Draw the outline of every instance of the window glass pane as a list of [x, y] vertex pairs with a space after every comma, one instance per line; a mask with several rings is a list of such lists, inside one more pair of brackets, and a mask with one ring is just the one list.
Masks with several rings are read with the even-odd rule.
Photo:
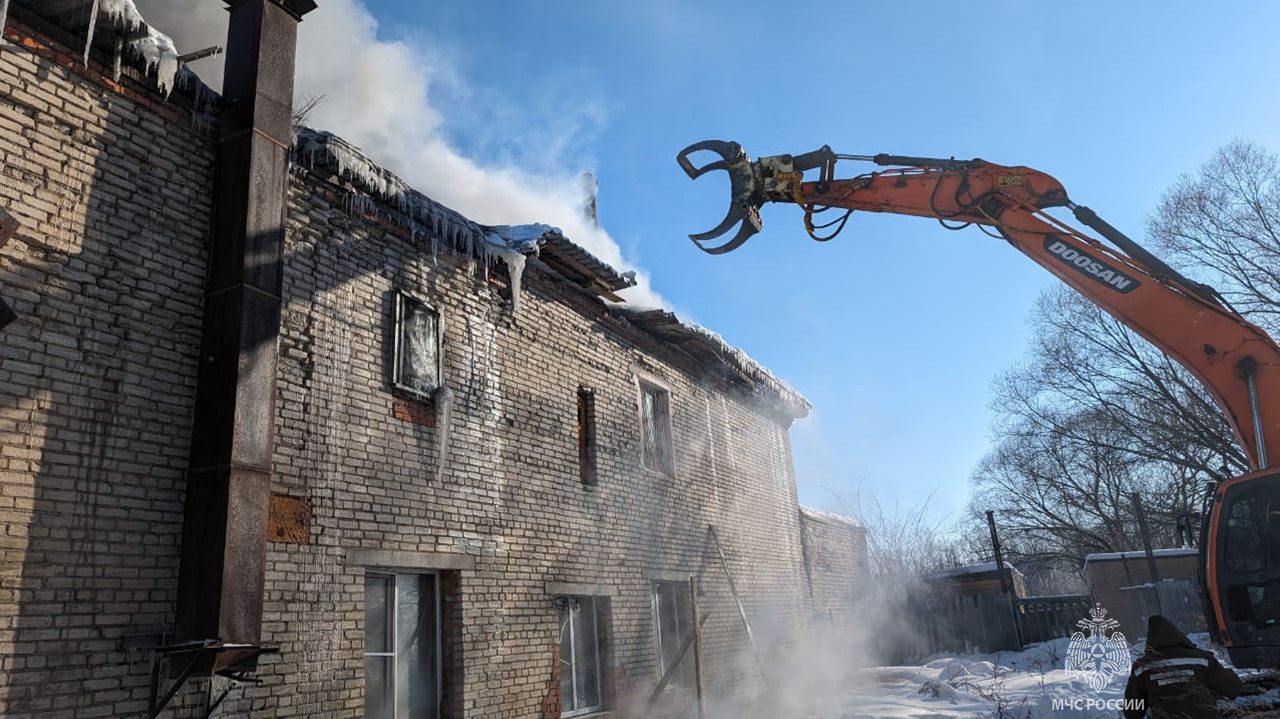
[[392, 695], [391, 672], [393, 657], [389, 656], [365, 656], [365, 711], [364, 715], [366, 719], [393, 719], [393, 710], [394, 704]]
[[396, 660], [397, 719], [434, 719], [438, 707], [436, 656], [435, 575], [399, 575], [398, 579], [397, 604]]
[[642, 416], [643, 423], [642, 430], [643, 437], [644, 465], [653, 468], [657, 468], [657, 441], [655, 413], [655, 398], [651, 389], [647, 387], [643, 388]]
[[566, 606], [559, 610], [560, 668], [560, 680], [562, 711], [571, 711], [576, 708], [573, 702], [574, 694], [573, 636], [572, 631], [573, 603], [572, 598], [565, 598], [569, 600]]
[[598, 643], [596, 613], [594, 599], [589, 597], [579, 597], [579, 608], [574, 613], [575, 624], [574, 633], [575, 682], [577, 700], [574, 708], [586, 708], [600, 706]]
[[387, 575], [367, 574], [365, 578], [365, 653], [384, 653], [391, 652], [391, 617], [392, 577]]
[[[690, 634], [692, 625], [687, 587], [680, 582], [660, 582], [655, 584], [658, 612], [658, 620], [660, 671], [665, 674], [668, 669], [676, 664], [680, 649]], [[679, 687], [692, 685], [695, 671], [691, 648], [679, 663], [675, 673], [668, 682], [668, 686]]]
[[664, 673], [674, 664], [680, 645], [680, 639], [677, 615], [676, 596], [672, 589], [672, 585], [668, 583], [657, 583], [659, 631], [661, 648], [661, 668]]
[[1257, 571], [1263, 568], [1263, 524], [1258, 516], [1259, 504], [1255, 497], [1246, 497], [1233, 502], [1227, 515], [1226, 545], [1228, 550], [1225, 554], [1227, 567], [1233, 571]]
[[435, 312], [421, 303], [406, 296], [400, 294], [401, 312], [401, 325], [398, 329], [400, 354], [396, 361], [399, 371], [398, 383], [424, 394], [432, 393], [439, 386], [439, 318]]

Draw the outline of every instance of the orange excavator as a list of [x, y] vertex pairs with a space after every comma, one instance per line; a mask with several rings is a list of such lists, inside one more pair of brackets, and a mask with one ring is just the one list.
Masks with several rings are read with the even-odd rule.
[[[1180, 363], [1204, 385], [1222, 409], [1249, 463], [1251, 473], [1219, 483], [1208, 500], [1202, 525], [1201, 566], [1208, 626], [1238, 667], [1276, 666], [1280, 659], [1280, 470], [1272, 463], [1280, 458], [1280, 346], [1261, 329], [1244, 319], [1212, 288], [1184, 277], [1085, 207], [1072, 202], [1061, 183], [1049, 175], [1024, 166], [1005, 166], [983, 161], [887, 155], [862, 156], [837, 154], [827, 147], [799, 155], [783, 154], [752, 160], [737, 143], [712, 139], [685, 147], [676, 159], [692, 180], [712, 171], [726, 170], [731, 180], [731, 209], [714, 230], [689, 236], [703, 250], [715, 255], [735, 250], [761, 229], [760, 208], [767, 202], [793, 203], [803, 208], [806, 228], [813, 239], [828, 240], [841, 230], [853, 211], [896, 213], [936, 219], [952, 230], [971, 224], [1008, 243]], [[884, 168], [845, 178], [835, 177], [837, 162], [868, 162]], [[1079, 222], [1108, 242], [1096, 240], [1046, 212], [1050, 208], [1067, 208]], [[719, 158], [697, 168], [689, 156], [709, 152]], [[737, 227], [735, 234], [722, 244], [711, 244]], [[816, 219], [833, 211], [836, 219], [818, 223]]]

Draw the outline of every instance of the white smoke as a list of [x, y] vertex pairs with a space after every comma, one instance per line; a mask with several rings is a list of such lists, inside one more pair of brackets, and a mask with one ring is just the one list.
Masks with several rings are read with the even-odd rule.
[[[432, 104], [430, 91], [434, 82], [462, 82], [434, 49], [377, 37], [378, 23], [361, 0], [325, 0], [300, 24], [295, 98], [322, 97], [307, 119], [307, 125], [339, 135], [409, 182], [415, 189], [481, 223], [492, 225], [542, 222], [560, 227], [567, 237], [619, 271], [638, 268], [624, 257], [618, 242], [583, 216], [580, 172], [592, 168], [563, 166], [556, 153], [541, 152], [538, 167], [483, 164], [461, 154], [447, 141], [445, 113]], [[150, 24], [172, 37], [181, 53], [216, 45], [225, 46], [227, 13], [212, 0], [136, 0], [139, 9]], [[666, 306], [644, 271], [637, 271], [637, 286], [622, 293], [631, 305], [642, 307]], [[194, 62], [193, 68], [211, 87], [221, 87], [222, 69], [220, 58]], [[598, 107], [588, 107], [565, 122], [570, 127], [599, 121]], [[533, 141], [532, 147], [564, 147], [565, 137], [548, 134]], [[529, 144], [528, 127], [511, 126], [510, 132]], [[485, 108], [469, 108], [473, 112], [485, 116]]]

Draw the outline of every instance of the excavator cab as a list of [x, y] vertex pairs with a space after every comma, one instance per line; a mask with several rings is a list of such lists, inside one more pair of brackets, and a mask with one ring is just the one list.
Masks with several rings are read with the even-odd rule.
[[1207, 552], [1205, 585], [1218, 640], [1226, 647], [1234, 665], [1252, 667], [1275, 666], [1278, 662], [1277, 648], [1280, 644], [1280, 471], [1271, 469], [1225, 481], [1215, 491], [1206, 526], [1209, 541], [1201, 543]]

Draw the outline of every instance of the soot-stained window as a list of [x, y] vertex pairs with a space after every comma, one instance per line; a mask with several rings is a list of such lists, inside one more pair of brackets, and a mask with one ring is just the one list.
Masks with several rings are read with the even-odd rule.
[[426, 397], [430, 397], [441, 384], [441, 341], [442, 333], [439, 313], [425, 303], [403, 292], [397, 292], [395, 296], [395, 309], [393, 385], [409, 392]]

